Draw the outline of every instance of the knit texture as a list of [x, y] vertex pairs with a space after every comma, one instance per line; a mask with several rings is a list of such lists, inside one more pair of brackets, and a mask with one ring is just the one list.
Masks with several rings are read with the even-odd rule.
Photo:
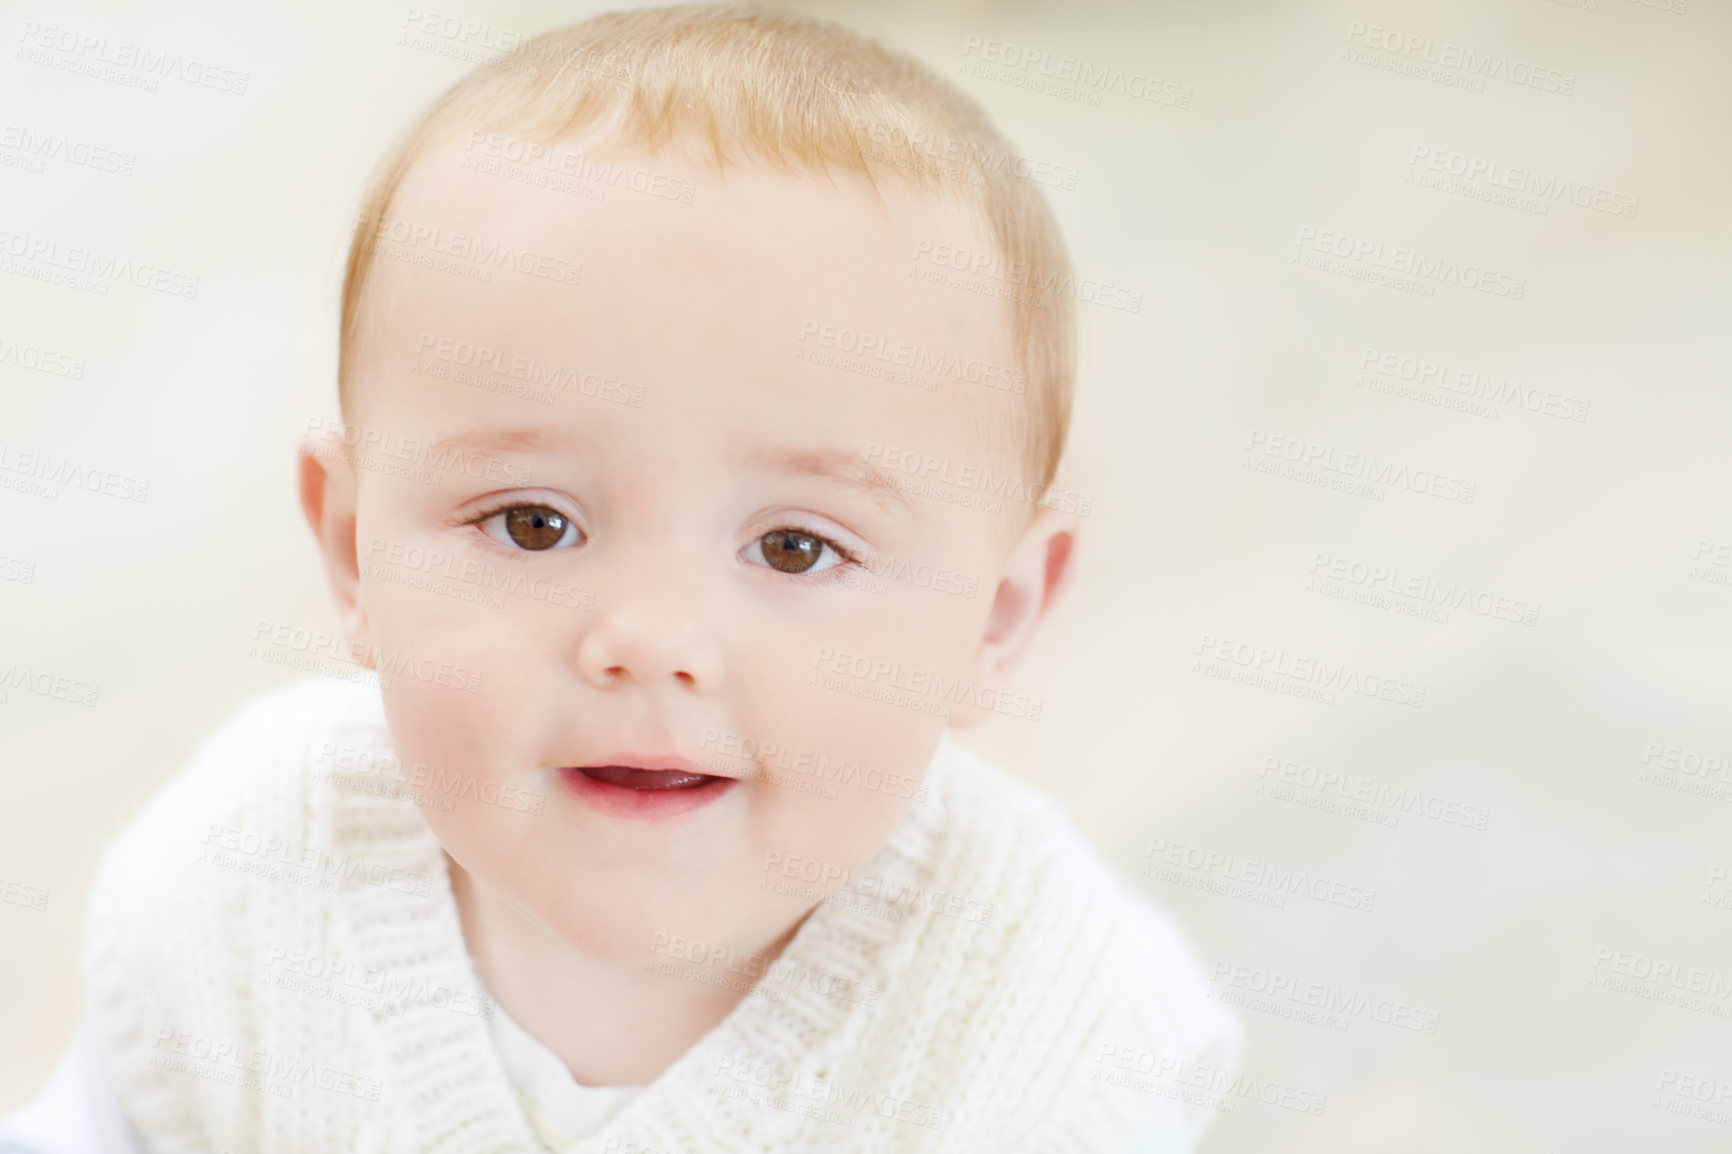
[[[440, 846], [398, 778], [377, 688], [317, 680], [258, 697], [206, 744], [103, 857], [89, 907], [85, 967], [96, 1018], [121, 1099], [152, 1152], [536, 1154], [540, 1146], [488, 1037], [489, 1001], [472, 970]], [[578, 1154], [663, 1154], [1019, 1151], [1086, 1154], [1188, 1150], [1210, 1114], [1174, 1075], [1232, 1068], [1239, 1036], [1170, 921], [1121, 885], [1053, 804], [946, 737], [929, 769], [928, 787], [865, 871], [875, 885], [819, 905], [749, 996], [605, 1126], [571, 1148]]]

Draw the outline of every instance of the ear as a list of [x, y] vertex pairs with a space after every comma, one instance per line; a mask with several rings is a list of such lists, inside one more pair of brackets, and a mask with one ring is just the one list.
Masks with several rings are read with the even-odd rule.
[[321, 551], [351, 657], [370, 669], [373, 664], [370, 632], [360, 590], [357, 541], [357, 476], [339, 444], [322, 444], [310, 432], [301, 438], [298, 450], [299, 492], [302, 509]]
[[968, 728], [980, 723], [996, 711], [993, 707], [1006, 692], [1015, 693], [1006, 681], [1047, 613], [1070, 580], [1080, 523], [1075, 513], [1039, 506], [1011, 551], [996, 589], [970, 673], [975, 685], [991, 691], [983, 699], [959, 702], [950, 715], [951, 728]]

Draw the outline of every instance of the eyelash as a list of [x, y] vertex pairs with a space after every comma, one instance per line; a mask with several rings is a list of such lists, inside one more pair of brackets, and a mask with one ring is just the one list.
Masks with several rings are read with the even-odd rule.
[[[861, 567], [861, 561], [856, 552], [829, 537], [798, 525], [783, 524], [771, 526], [753, 538], [753, 542], [761, 541], [764, 536], [779, 531], [790, 531], [813, 537], [834, 551], [842, 559], [838, 564], [817, 572], [793, 573], [780, 573], [785, 577], [817, 584], [846, 580], [851, 571]], [[772, 572], [781, 572], [766, 564]]]
[[[772, 532], [791, 531], [814, 537], [834, 551], [842, 559], [841, 563], [815, 573], [782, 573], [786, 577], [818, 583], [844, 579], [850, 570], [861, 566], [861, 559], [855, 551], [827, 536], [795, 524], [778, 524], [768, 528], [752, 539], [756, 541]], [[513, 553], [533, 553], [539, 551], [514, 548], [502, 544], [480, 527], [489, 519], [517, 508], [544, 507], [559, 513], [575, 526], [575, 520], [555, 505], [539, 502], [510, 501], [503, 503], [484, 507], [474, 515], [462, 521], [462, 525], [476, 528], [489, 544]], [[549, 549], [538, 552], [553, 552], [558, 550]], [[580, 536], [588, 538], [579, 528]]]
[[518, 508], [546, 508], [560, 514], [576, 530], [581, 538], [588, 538], [576, 524], [576, 520], [556, 505], [549, 502], [512, 500], [489, 506], [485, 506], [474, 515], [459, 523], [465, 526], [474, 527], [489, 545], [514, 554], [558, 551], [551, 549], [538, 551], [518, 548], [506, 545], [497, 540], [482, 527], [491, 518]]

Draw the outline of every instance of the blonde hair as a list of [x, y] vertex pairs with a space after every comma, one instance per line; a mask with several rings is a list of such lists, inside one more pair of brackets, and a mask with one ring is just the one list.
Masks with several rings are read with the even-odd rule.
[[1030, 475], [1043, 487], [1052, 481], [1065, 446], [1075, 373], [1075, 306], [1067, 293], [1050, 289], [1071, 284], [1071, 266], [1059, 228], [1040, 190], [1016, 171], [1018, 157], [976, 102], [916, 60], [835, 24], [786, 11], [747, 5], [685, 5], [609, 13], [545, 33], [459, 79], [401, 136], [373, 173], [351, 246], [343, 289], [338, 396], [350, 413], [363, 299], [380, 226], [414, 161], [463, 133], [505, 131], [549, 145], [596, 131], [622, 146], [695, 148], [719, 169], [753, 162], [786, 171], [858, 173], [873, 184], [883, 175], [951, 202], [986, 223], [997, 245], [1004, 293], [1011, 298], [1015, 369], [1026, 382], [1026, 398], [1016, 407]]

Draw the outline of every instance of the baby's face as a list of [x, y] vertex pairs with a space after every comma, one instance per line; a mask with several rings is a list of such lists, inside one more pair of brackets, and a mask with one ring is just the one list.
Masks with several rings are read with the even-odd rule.
[[[697, 185], [690, 204], [620, 181], [600, 201], [550, 189], [473, 167], [487, 152], [457, 145], [421, 161], [400, 192], [371, 275], [351, 421], [376, 446], [357, 472], [358, 620], [380, 666], [389, 721], [406, 770], [433, 784], [421, 808], [446, 850], [472, 877], [579, 948], [621, 962], [642, 962], [673, 937], [755, 953], [872, 857], [909, 805], [945, 727], [978, 717], [1001, 688], [979, 662], [999, 578], [1029, 511], [1025, 502], [981, 499], [979, 474], [1020, 480], [1021, 446], [1000, 430], [1025, 396], [967, 379], [966, 365], [1012, 365], [1008, 303], [910, 276], [921, 245], [990, 252], [991, 242], [944, 207], [887, 184], [882, 205], [853, 177], [831, 183], [756, 170], [715, 175], [667, 156], [613, 152], [626, 165]], [[901, 344], [963, 367], [922, 373], [896, 364]], [[840, 349], [875, 336], [886, 359]], [[923, 493], [906, 471], [938, 462]]]

